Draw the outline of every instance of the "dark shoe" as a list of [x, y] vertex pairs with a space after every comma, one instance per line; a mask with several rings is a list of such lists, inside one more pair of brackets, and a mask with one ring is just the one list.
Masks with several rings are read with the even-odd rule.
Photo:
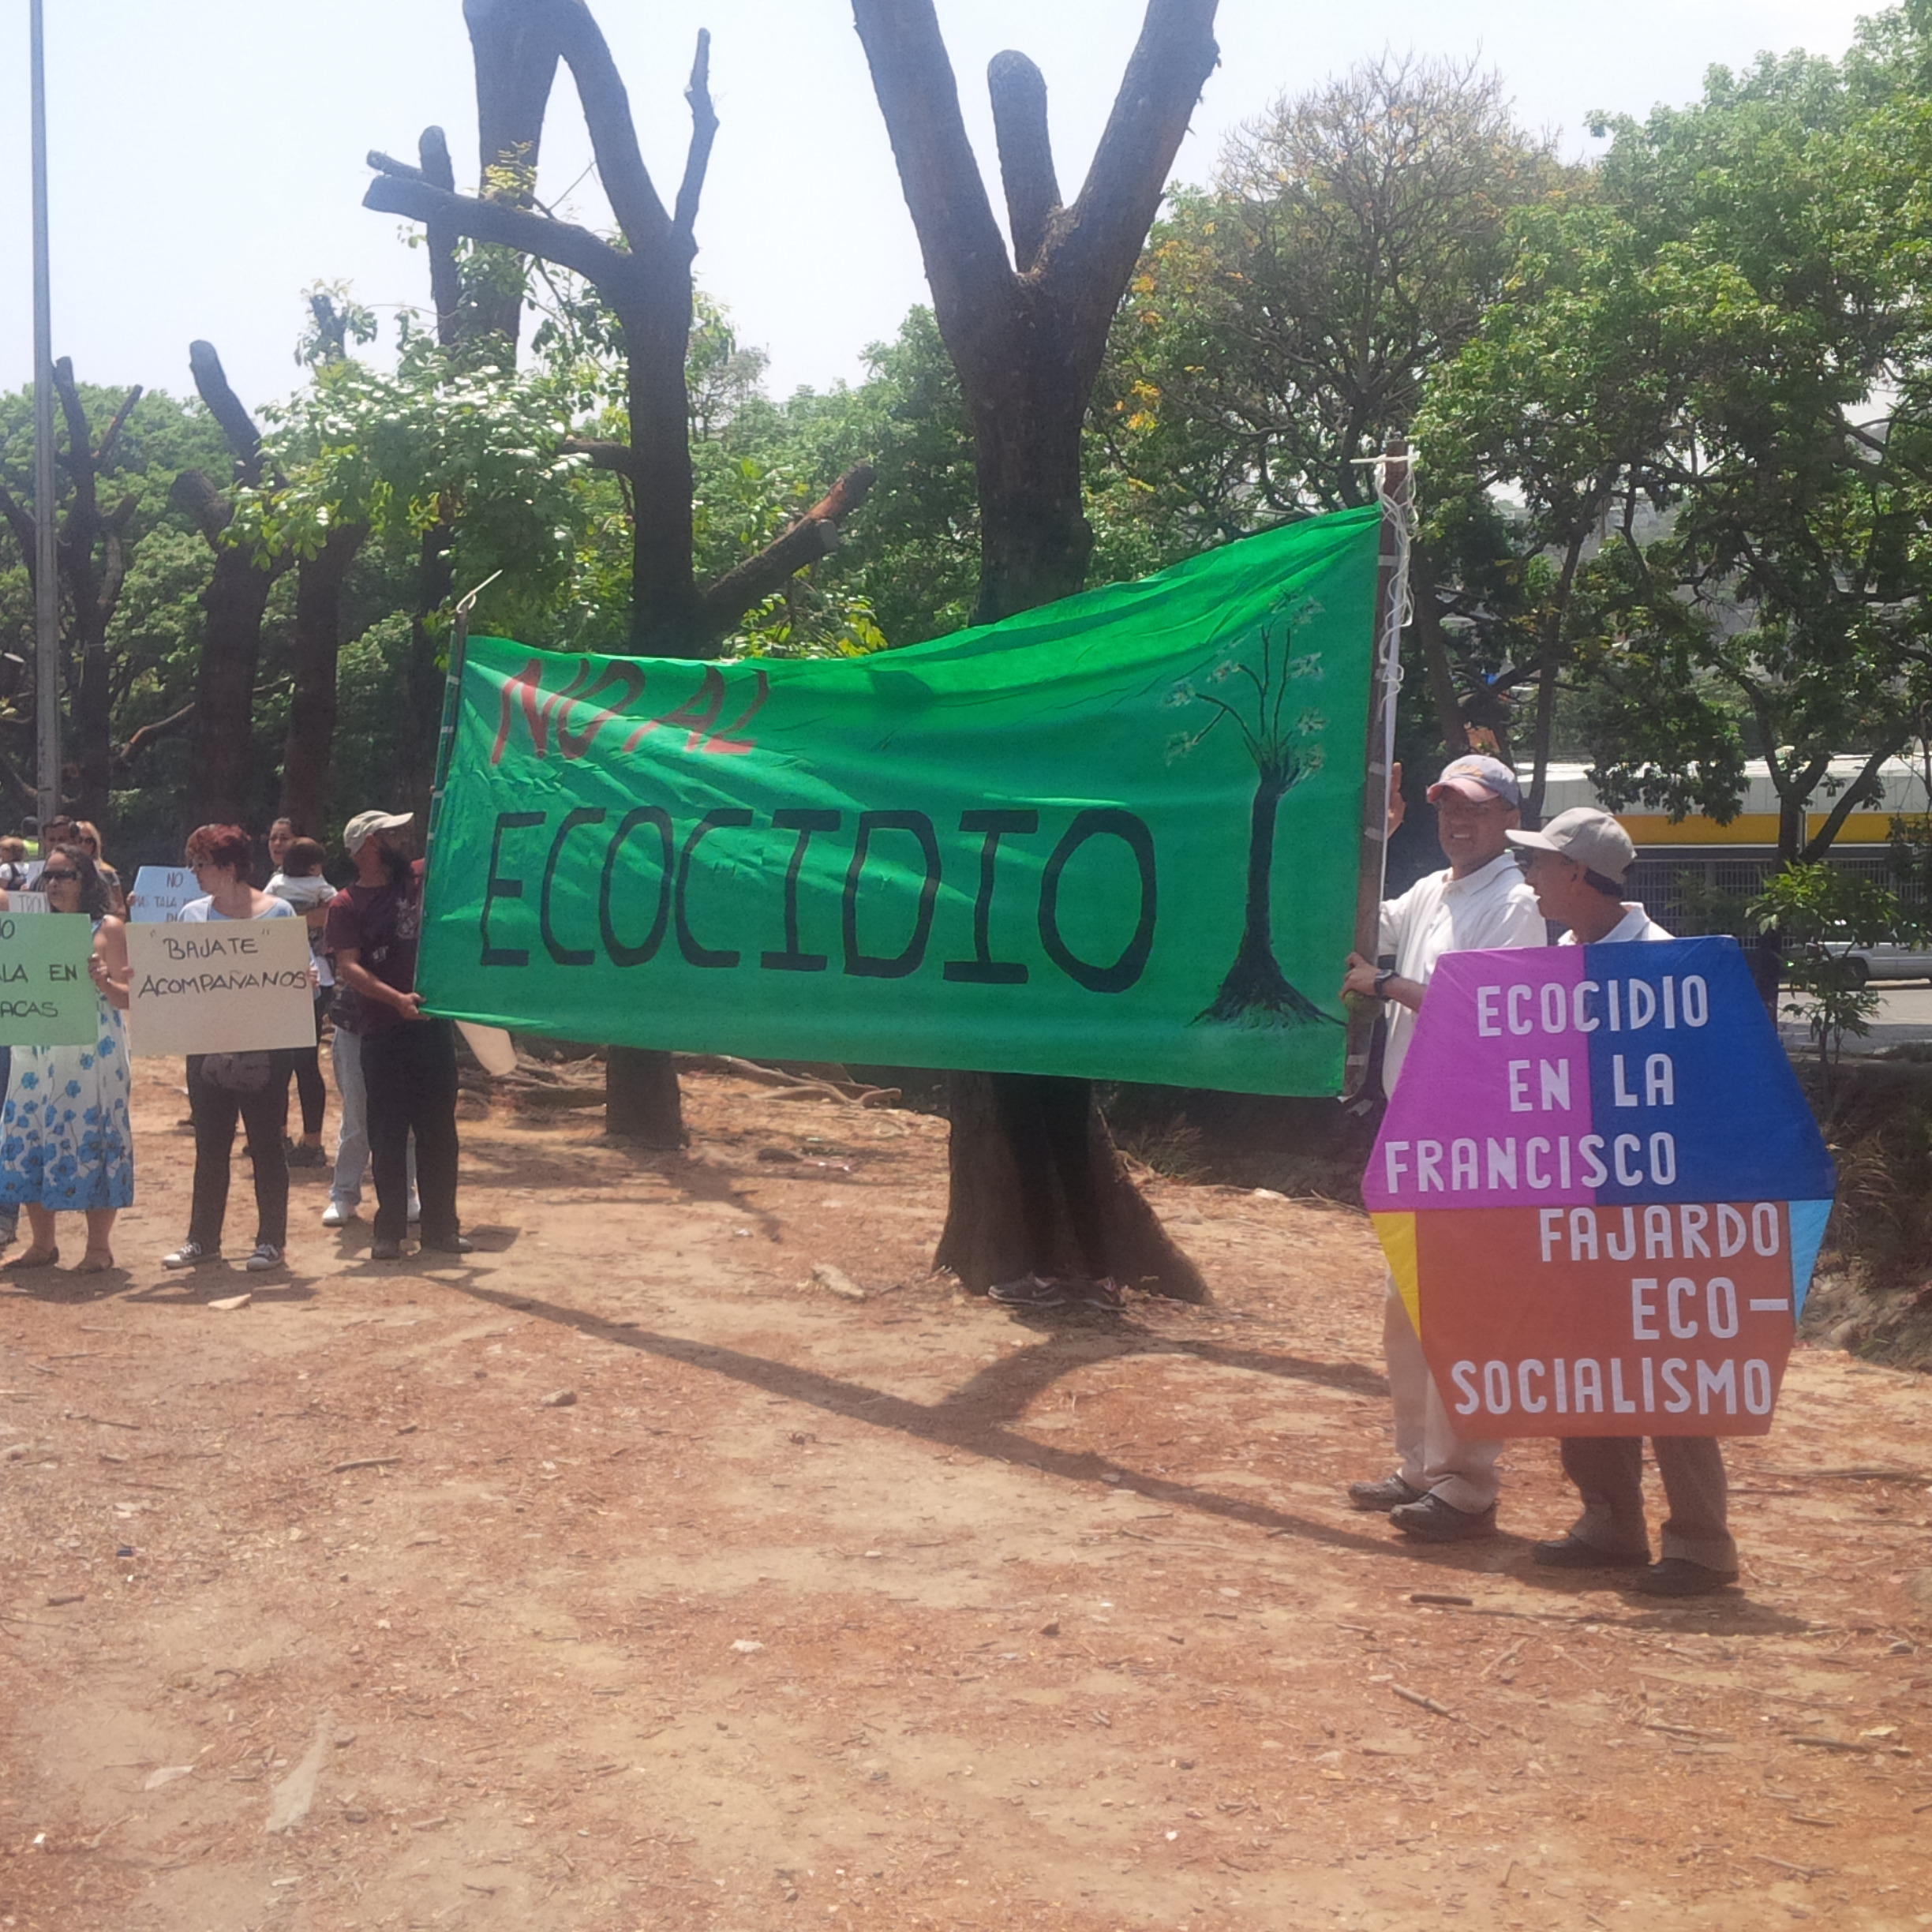
[[1432, 1492], [1417, 1501], [1390, 1511], [1390, 1521], [1405, 1533], [1425, 1541], [1445, 1543], [1492, 1539], [1496, 1535], [1495, 1506], [1476, 1514], [1459, 1511]]
[[1123, 1305], [1123, 1293], [1119, 1283], [1110, 1277], [1079, 1279], [1069, 1284], [1069, 1291], [1074, 1301], [1084, 1305], [1106, 1311], [1118, 1311]]
[[1644, 1568], [1649, 1563], [1648, 1552], [1623, 1554], [1606, 1552], [1586, 1542], [1571, 1533], [1556, 1539], [1537, 1542], [1532, 1545], [1532, 1559], [1537, 1565], [1556, 1569], [1581, 1571], [1601, 1569]]
[[1357, 1510], [1385, 1514], [1397, 1507], [1420, 1501], [1427, 1492], [1410, 1485], [1398, 1473], [1378, 1481], [1350, 1483], [1346, 1492], [1350, 1506]]
[[328, 1163], [328, 1158], [320, 1146], [309, 1146], [291, 1140], [286, 1144], [285, 1157], [286, 1164], [290, 1168], [304, 1168], [320, 1166]]
[[421, 1250], [443, 1253], [464, 1254], [474, 1252], [474, 1243], [459, 1234], [448, 1238], [437, 1239], [424, 1238], [420, 1241], [419, 1246]]
[[1646, 1594], [1669, 1597], [1689, 1597], [1713, 1593], [1737, 1582], [1737, 1572], [1723, 1572], [1681, 1558], [1668, 1558], [1648, 1567], [1631, 1580], [1631, 1588]]
[[1043, 1309], [1062, 1305], [1068, 1297], [1061, 1283], [1033, 1275], [1029, 1275], [994, 1285], [987, 1290], [989, 1299], [1004, 1306]]
[[402, 1258], [402, 1243], [395, 1238], [377, 1237], [373, 1241], [370, 1251], [370, 1260], [376, 1261], [392, 1261]]

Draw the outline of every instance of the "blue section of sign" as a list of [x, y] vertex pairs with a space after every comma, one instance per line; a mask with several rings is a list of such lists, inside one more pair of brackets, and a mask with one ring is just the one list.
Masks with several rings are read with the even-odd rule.
[[1770, 1200], [1826, 1204], [1835, 1191], [1835, 1170], [1737, 943], [1727, 937], [1587, 946], [1586, 978], [1597, 984], [1586, 1004], [1600, 1023], [1589, 1039], [1593, 1133], [1602, 1138], [1608, 1179], [1595, 1189], [1598, 1204]]
[[1794, 1318], [1801, 1316], [1833, 1203], [1830, 1200], [1792, 1201], [1788, 1204]]

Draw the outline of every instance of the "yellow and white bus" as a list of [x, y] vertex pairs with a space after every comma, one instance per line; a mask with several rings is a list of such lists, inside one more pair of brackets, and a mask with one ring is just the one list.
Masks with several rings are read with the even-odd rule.
[[[1616, 814], [1638, 850], [1628, 890], [1661, 924], [1686, 935], [1703, 929], [1686, 879], [1725, 894], [1748, 897], [1758, 892], [1777, 864], [1778, 799], [1764, 760], [1747, 764], [1747, 788], [1739, 812], [1727, 825], [1695, 814], [1672, 823], [1666, 814], [1637, 806]], [[1924, 766], [1894, 758], [1880, 769], [1883, 799], [1862, 805], [1848, 815], [1827, 856], [1829, 862], [1890, 884], [1911, 904], [1919, 896], [1914, 885], [1902, 885], [1892, 874], [1889, 840], [1893, 817], [1923, 817], [1932, 810]], [[1548, 767], [1543, 812], [1545, 821], [1565, 809], [1601, 803], [1581, 764], [1552, 764]], [[1864, 758], [1850, 754], [1832, 760], [1831, 776], [1843, 784], [1854, 781], [1863, 770]], [[1814, 834], [1822, 826], [1838, 792], [1820, 788], [1807, 829]]]

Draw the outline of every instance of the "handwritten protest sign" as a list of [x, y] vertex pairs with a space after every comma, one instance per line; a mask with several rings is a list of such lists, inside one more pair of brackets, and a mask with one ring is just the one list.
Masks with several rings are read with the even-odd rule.
[[300, 918], [130, 925], [126, 935], [133, 979], [129, 1017], [131, 1051], [139, 1055], [174, 1055], [313, 1046], [316, 1040], [306, 925]]
[[177, 919], [182, 906], [205, 895], [191, 871], [144, 865], [138, 870], [133, 886], [128, 893], [129, 919], [133, 923], [155, 923]]
[[1432, 979], [1409, 1057], [1365, 1178], [1364, 1198], [1444, 1400], [1459, 1426], [1474, 1436], [1755, 1434], [1767, 1431], [1836, 1187], [1832, 1163], [1735, 941], [1705, 939], [1446, 955]]
[[9, 1046], [70, 1046], [90, 1044], [101, 1028], [97, 997], [86, 967], [92, 945], [92, 923], [82, 915], [0, 913], [0, 1044]]

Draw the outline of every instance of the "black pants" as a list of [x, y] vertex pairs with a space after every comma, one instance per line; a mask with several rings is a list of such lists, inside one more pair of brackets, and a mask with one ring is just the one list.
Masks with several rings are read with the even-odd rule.
[[286, 1241], [288, 1178], [283, 1138], [289, 1074], [288, 1055], [279, 1053], [270, 1056], [272, 1070], [266, 1085], [253, 1092], [241, 1093], [217, 1086], [204, 1077], [204, 1056], [188, 1057], [187, 1083], [197, 1148], [189, 1238], [211, 1252], [220, 1247], [230, 1185], [232, 1152], [238, 1118], [244, 1125], [252, 1164], [257, 1215], [256, 1241], [282, 1248]]
[[453, 1025], [446, 1020], [424, 1019], [361, 1035], [360, 1053], [376, 1204], [375, 1238], [400, 1241], [406, 1233], [408, 1197], [407, 1149], [410, 1133], [415, 1136], [421, 1238], [429, 1243], [453, 1241], [459, 1233], [456, 1206], [459, 1144], [455, 1120], [457, 1080]]
[[324, 987], [316, 995], [313, 1002], [317, 1046], [291, 1050], [294, 1076], [300, 1106], [304, 1136], [320, 1135], [324, 1123], [328, 1084], [318, 1063], [323, 1022], [332, 1002], [333, 987]]

